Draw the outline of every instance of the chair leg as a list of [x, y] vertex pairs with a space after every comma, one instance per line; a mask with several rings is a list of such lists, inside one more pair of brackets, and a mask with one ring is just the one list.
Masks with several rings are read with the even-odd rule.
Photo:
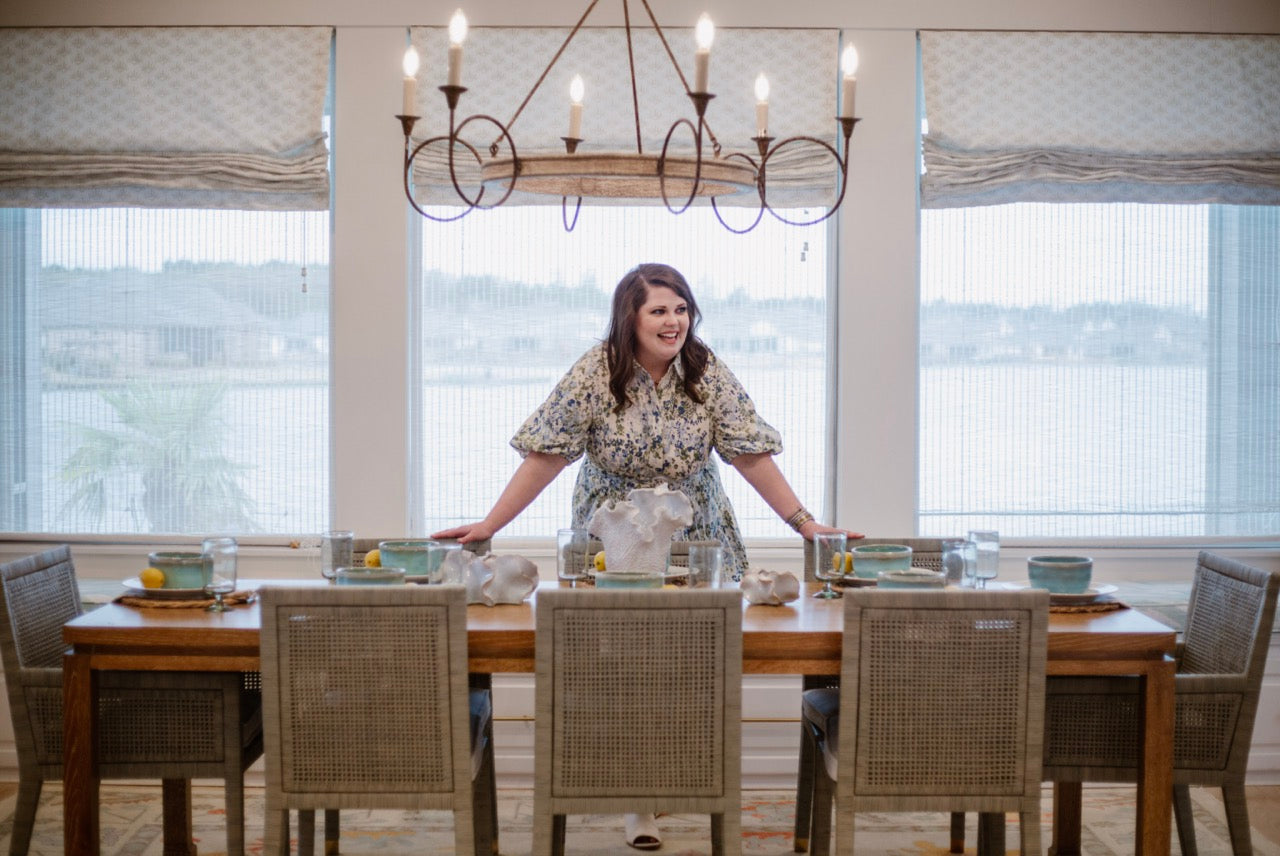
[[473, 786], [473, 832], [476, 855], [495, 856], [499, 853], [496, 784], [496, 776], [492, 751], [492, 740], [488, 739], [482, 752], [480, 768]]
[[263, 853], [269, 856], [277, 856], [288, 853], [289, 831], [289, 812], [285, 810], [277, 810], [271, 805], [272, 801], [269, 796], [265, 810]]
[[339, 852], [340, 824], [340, 814], [338, 809], [325, 809], [324, 814], [324, 856], [337, 856]]
[[997, 812], [981, 812], [979, 816], [977, 839], [977, 856], [1002, 856], [1006, 851], [1006, 831], [1005, 814]]
[[19, 787], [15, 808], [13, 826], [9, 852], [11, 856], [26, 856], [29, 848], [43, 783], [42, 779], [37, 775], [20, 776]]
[[315, 831], [316, 819], [314, 810], [298, 810], [298, 851], [301, 856], [314, 856]]
[[1053, 812], [1052, 845], [1049, 852], [1055, 856], [1078, 856], [1080, 850], [1082, 811], [1082, 782], [1058, 781], [1053, 784]]
[[191, 785], [189, 780], [178, 778], [162, 779], [162, 809], [163, 849], [166, 854], [193, 854], [197, 851], [193, 838], [191, 815]]
[[564, 856], [565, 850], [566, 828], [567, 816], [562, 814], [553, 816], [552, 823], [553, 851], [553, 856]]
[[[742, 837], [741, 832], [741, 806], [734, 806], [723, 814], [711, 816], [711, 824], [713, 853], [722, 856], [741, 856]], [[717, 844], [717, 834], [720, 839]]]
[[796, 802], [793, 839], [794, 852], [801, 853], [808, 850], [812, 819], [812, 803], [814, 784], [814, 743], [809, 737], [807, 728], [802, 720], [800, 727], [800, 743], [796, 790]]
[[1039, 806], [1021, 813], [1019, 818], [1020, 826], [1020, 843], [1022, 856], [1038, 856], [1042, 853], [1041, 846], [1041, 827]]
[[952, 812], [950, 820], [950, 843], [949, 852], [955, 854], [963, 854], [964, 850], [966, 833], [965, 827], [966, 817], [964, 812]]
[[1222, 786], [1222, 794], [1234, 856], [1251, 856], [1252, 848], [1249, 816], [1244, 786], [1241, 782]]
[[542, 796], [535, 788], [532, 824], [533, 828], [532, 845], [532, 856], [551, 856], [555, 852], [556, 822], [557, 818], [551, 814], [550, 799]]
[[1176, 784], [1173, 787], [1173, 812], [1180, 849], [1182, 856], [1196, 856], [1197, 852], [1194, 823], [1190, 798], [1189, 786]]
[[242, 774], [237, 766], [236, 775], [228, 775], [225, 781], [224, 792], [226, 827], [227, 856], [244, 856], [244, 799]]
[[[812, 804], [812, 820], [809, 845], [812, 856], [828, 856], [831, 850], [832, 826], [831, 822], [835, 783], [829, 778], [824, 763], [817, 763], [813, 766], [815, 771]], [[852, 840], [847, 844], [842, 840], [837, 844], [844, 851], [849, 851], [852, 846]]]

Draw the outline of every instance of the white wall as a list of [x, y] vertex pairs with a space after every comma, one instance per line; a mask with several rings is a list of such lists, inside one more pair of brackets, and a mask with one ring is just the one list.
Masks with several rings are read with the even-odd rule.
[[[810, 0], [804, 3], [714, 0], [704, 5], [653, 0], [653, 10], [663, 25], [688, 26], [705, 7], [721, 26], [842, 28], [859, 49], [859, 125], [853, 141], [850, 189], [838, 222], [839, 326], [859, 333], [838, 338], [836, 505], [838, 523], [872, 533], [912, 533], [914, 524], [917, 213], [916, 208], [915, 28], [958, 28], [1245, 32], [1280, 32], [1280, 4], [1273, 0], [892, 0]], [[400, 170], [402, 138], [393, 116], [400, 108], [400, 60], [406, 24], [444, 24], [458, 1], [384, 0], [116, 0], [102, 4], [76, 0], [6, 0], [0, 7], [0, 26], [243, 25], [317, 24], [337, 26], [333, 267], [334, 407], [334, 522], [362, 533], [405, 534], [408, 457], [404, 395], [407, 359], [404, 342], [384, 334], [388, 319], [408, 318], [404, 207]], [[479, 0], [465, 4], [472, 25], [570, 25], [587, 5], [579, 0]], [[749, 722], [743, 772], [755, 783], [788, 781], [794, 749], [794, 723]], [[1093, 552], [1110, 579], [1139, 579], [1188, 574], [1195, 548], [1135, 548]], [[530, 684], [520, 677], [502, 685], [498, 713], [509, 717], [498, 738], [504, 773], [528, 772]], [[1280, 663], [1274, 655], [1255, 743], [1254, 780], [1280, 781], [1280, 713], [1280, 678]], [[119, 546], [81, 545], [75, 551], [82, 576], [118, 580], [133, 574], [148, 548], [136, 543]], [[795, 716], [795, 680], [763, 679], [747, 688], [747, 714], [757, 720]], [[246, 549], [244, 562], [255, 576], [311, 575], [310, 558], [295, 549]], [[753, 544], [753, 559], [774, 568], [799, 567], [796, 545]], [[850, 409], [858, 392], [876, 388], [883, 416], [877, 421]], [[15, 776], [8, 716], [0, 726], [0, 778]], [[376, 417], [381, 431], [392, 424], [394, 443], [368, 444], [364, 428]], [[1275, 549], [1232, 553], [1252, 563], [1280, 568]], [[1002, 574], [1015, 579], [1027, 547], [1006, 549]], [[592, 24], [620, 24], [620, 4], [602, 3]], [[0, 562], [22, 554], [34, 545], [0, 541]], [[545, 548], [514, 541], [499, 546], [545, 559]]]

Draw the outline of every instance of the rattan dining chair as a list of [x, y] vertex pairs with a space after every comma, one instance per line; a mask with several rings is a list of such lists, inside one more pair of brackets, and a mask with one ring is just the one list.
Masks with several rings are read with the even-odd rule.
[[[805, 852], [808, 848], [812, 809], [811, 798], [813, 793], [817, 759], [811, 742], [806, 739], [803, 721], [801, 727], [797, 776], [797, 801], [794, 825], [793, 842], [795, 852]], [[867, 538], [858, 540], [852, 544], [901, 544], [912, 547], [912, 565], [934, 571], [941, 571], [943, 538], [908, 538]], [[951, 852], [963, 852], [964, 828], [964, 814], [952, 818]], [[804, 675], [802, 681], [802, 691], [839, 685], [833, 676]], [[805, 581], [814, 581], [814, 555], [809, 541], [802, 541], [803, 548]]]
[[840, 688], [813, 689], [804, 694], [805, 733], [822, 760], [817, 766], [810, 845], [815, 856], [826, 856], [830, 848], [832, 807], [835, 803], [837, 852], [852, 853], [857, 811], [1019, 812], [1023, 854], [1039, 854], [1041, 765], [1048, 606], [1048, 592], [886, 591], [846, 590]]
[[[102, 672], [98, 676], [98, 771], [102, 779], [189, 780], [193, 778], [222, 778], [225, 783], [227, 852], [243, 854], [243, 771], [262, 754], [261, 695], [241, 673]], [[65, 544], [0, 566], [0, 645], [19, 762], [19, 787], [9, 854], [26, 854], [44, 781], [62, 779], [63, 727], [62, 659], [66, 648], [61, 635], [61, 626], [84, 611], [70, 550]], [[190, 814], [190, 803], [169, 805], [170, 789], [165, 787], [166, 817], [175, 811]]]
[[[324, 811], [324, 853], [328, 856], [339, 853], [340, 823], [339, 810], [330, 809]], [[352, 564], [356, 567], [365, 567], [367, 554], [376, 549], [381, 542], [393, 538], [358, 538], [353, 540]], [[490, 777], [490, 793], [486, 802], [492, 813], [492, 829], [497, 829], [497, 808], [496, 777]], [[483, 557], [491, 551], [492, 543], [491, 538], [464, 544], [464, 549]], [[491, 688], [490, 675], [472, 675], [472, 688], [486, 690]], [[484, 715], [486, 725], [483, 739], [492, 747], [492, 716]], [[491, 697], [474, 696], [473, 703], [482, 707]], [[313, 834], [309, 826], [303, 826], [301, 833], [304, 840], [309, 840]], [[473, 709], [472, 717], [482, 717], [482, 712]], [[440, 543], [455, 543], [454, 539], [440, 539]], [[304, 814], [303, 824], [309, 824], [311, 820]], [[498, 852], [496, 834], [494, 840], [494, 853]]]
[[266, 769], [266, 853], [287, 852], [289, 810], [300, 811], [299, 850], [310, 853], [315, 810], [386, 808], [453, 811], [455, 854], [497, 853], [496, 809], [488, 803], [493, 790], [492, 706], [489, 692], [468, 687], [465, 590], [460, 586], [354, 586], [317, 588], [262, 588], [261, 593], [261, 649]]
[[737, 590], [562, 590], [539, 591], [536, 604], [535, 758], [533, 854], [541, 856], [564, 853], [567, 814], [677, 812], [709, 814], [713, 854], [740, 854], [742, 602]]
[[[1213, 553], [1201, 552], [1197, 560], [1175, 676], [1174, 777], [1174, 808], [1181, 853], [1193, 856], [1197, 852], [1189, 789], [1191, 785], [1221, 788], [1234, 856], [1248, 856], [1252, 849], [1244, 782], [1265, 662], [1272, 634], [1280, 576]], [[1141, 705], [1137, 678], [1054, 678], [1047, 683], [1044, 777], [1056, 783], [1058, 803], [1069, 816], [1080, 817], [1081, 782], [1135, 782], [1141, 741]]]

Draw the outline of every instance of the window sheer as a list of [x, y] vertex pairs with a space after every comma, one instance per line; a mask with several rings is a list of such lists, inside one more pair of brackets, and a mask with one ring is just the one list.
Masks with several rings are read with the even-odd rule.
[[921, 247], [920, 460], [920, 527], [922, 534], [945, 535], [980, 525], [1013, 536], [1247, 536], [1280, 532], [1280, 207], [1022, 203], [989, 207], [922, 211]]
[[[767, 218], [747, 239], [727, 233], [706, 210], [675, 217], [662, 208], [595, 208], [583, 214], [574, 232], [565, 234], [556, 210], [530, 207], [474, 213], [455, 225], [421, 224], [419, 401], [415, 445], [421, 455], [418, 486], [423, 532], [484, 517], [521, 460], [508, 441], [577, 358], [605, 334], [613, 288], [626, 271], [644, 260], [674, 264], [688, 279], [704, 316], [700, 334], [742, 382], [763, 417], [782, 432], [785, 451], [777, 460], [800, 497], [819, 514], [824, 496], [828, 286], [826, 230], [789, 228]], [[576, 466], [564, 473], [502, 534], [545, 537], [569, 523]], [[733, 469], [721, 462], [720, 471], [743, 531], [749, 537], [793, 535]]]
[[328, 213], [113, 209], [0, 211], [7, 263], [0, 273], [0, 298], [7, 309], [0, 397], [9, 421], [1, 441], [0, 480], [10, 498], [0, 521], [2, 530], [79, 533], [290, 533], [323, 529], [328, 515]]

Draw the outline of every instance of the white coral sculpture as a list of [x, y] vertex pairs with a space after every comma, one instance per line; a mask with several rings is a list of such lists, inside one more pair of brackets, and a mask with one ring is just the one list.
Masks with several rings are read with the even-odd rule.
[[679, 490], [672, 490], [664, 483], [656, 487], [635, 489], [629, 493], [626, 501], [609, 503], [597, 509], [588, 523], [589, 532], [601, 539], [609, 571], [665, 573], [672, 534], [692, 523], [692, 506], [687, 496]]
[[779, 605], [795, 600], [799, 597], [800, 589], [799, 582], [796, 576], [788, 572], [774, 572], [766, 570], [745, 573], [740, 584], [744, 596], [751, 604]]
[[449, 551], [442, 562], [442, 568], [446, 579], [460, 579], [466, 588], [468, 603], [480, 603], [488, 606], [521, 603], [538, 585], [537, 565], [525, 557], [514, 555], [497, 556], [490, 554], [480, 557], [466, 550]]

